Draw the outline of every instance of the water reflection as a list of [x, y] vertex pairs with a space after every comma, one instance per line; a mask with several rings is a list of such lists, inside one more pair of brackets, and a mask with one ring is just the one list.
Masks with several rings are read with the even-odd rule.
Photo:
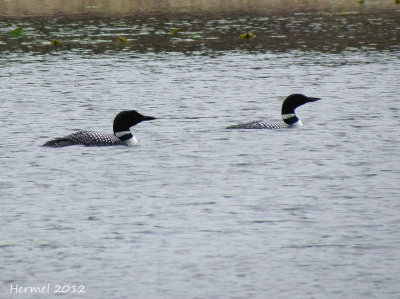
[[[303, 2], [299, 4], [292, 2], [285, 6], [286, 1], [275, 1], [270, 2], [242, 1], [227, 4], [223, 1], [208, 3], [201, 6], [199, 1], [191, 1], [185, 6], [183, 1], [168, 1], [158, 7], [157, 14], [154, 6], [157, 1], [151, 1], [135, 6], [135, 2], [113, 1], [112, 8], [106, 5], [104, 1], [94, 1], [95, 5], [91, 8], [80, 3], [60, 8], [58, 0], [42, 11], [42, 15], [52, 14], [59, 9], [61, 13], [50, 16], [37, 17], [38, 11], [28, 5], [24, 13], [37, 16], [28, 18], [16, 18], [15, 13], [20, 9], [19, 2], [0, 2], [0, 9], [6, 17], [0, 18], [0, 51], [11, 51], [44, 52], [77, 49], [83, 49], [91, 53], [101, 53], [107, 51], [126, 51], [149, 52], [175, 51], [188, 53], [199, 52], [203, 53], [236, 50], [243, 50], [253, 52], [304, 50], [324, 52], [339, 52], [366, 49], [398, 51], [400, 47], [400, 36], [397, 31], [400, 26], [400, 7], [386, 1], [377, 2], [373, 5], [360, 6], [348, 1], [337, 1], [333, 6], [331, 1]], [[19, 38], [11, 37], [9, 32], [17, 26], [25, 28], [26, 36]], [[239, 39], [240, 35], [247, 32], [253, 32], [257, 37], [251, 40]], [[91, 9], [98, 13], [90, 16], [77, 13]], [[182, 29], [176, 34], [170, 33], [173, 28]], [[53, 39], [60, 40], [61, 44], [50, 44]], [[63, 15], [65, 11], [71, 11], [71, 16]], [[121, 42], [120, 36], [126, 38], [128, 42]], [[191, 13], [184, 13], [183, 7]], [[138, 9], [142, 10], [143, 14], [138, 14]], [[210, 15], [204, 12], [213, 11]]]

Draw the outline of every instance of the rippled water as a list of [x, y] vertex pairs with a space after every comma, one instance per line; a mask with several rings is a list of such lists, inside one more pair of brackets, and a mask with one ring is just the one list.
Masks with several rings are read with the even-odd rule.
[[[15, 44], [6, 39], [0, 57], [1, 102], [0, 159], [1, 230], [0, 247], [1, 298], [24, 297], [10, 294], [10, 286], [50, 285], [50, 293], [58, 285], [84, 285], [86, 293], [67, 295], [72, 298], [400, 298], [399, 150], [400, 146], [398, 20], [382, 17], [379, 22], [390, 24], [394, 34], [388, 40], [386, 27], [373, 26], [378, 42], [360, 36], [348, 47], [336, 36], [328, 37], [323, 47], [311, 37], [304, 37], [294, 28], [297, 40], [287, 39], [287, 45], [271, 46], [259, 35], [252, 41], [239, 41], [235, 24], [242, 27], [243, 21], [207, 20], [217, 32], [225, 32], [216, 40], [187, 42], [180, 46], [163, 34], [174, 24], [159, 28], [161, 38], [147, 37], [148, 46], [84, 44], [80, 29], [72, 23], [68, 41], [78, 36], [77, 42], [57, 49]], [[87, 148], [78, 146], [56, 149], [39, 147], [47, 140], [80, 129], [111, 131], [113, 116], [123, 109], [136, 109], [159, 120], [139, 124], [133, 130], [140, 143], [134, 147]], [[305, 125], [299, 130], [266, 131], [225, 130], [228, 125], [258, 119], [279, 120], [281, 102], [288, 94], [296, 92], [324, 98], [296, 110]], [[359, 16], [358, 22], [368, 22], [368, 17]], [[41, 28], [33, 21], [27, 21], [32, 28]], [[330, 23], [322, 20], [321, 26], [328, 28]], [[294, 18], [282, 17], [289, 25]], [[54, 23], [49, 30], [53, 32], [59, 28]], [[38, 29], [33, 41], [43, 34]], [[154, 23], [146, 23], [140, 28], [151, 27]], [[249, 23], [256, 24], [260, 20], [256, 17]], [[112, 21], [104, 25], [111, 31]]]

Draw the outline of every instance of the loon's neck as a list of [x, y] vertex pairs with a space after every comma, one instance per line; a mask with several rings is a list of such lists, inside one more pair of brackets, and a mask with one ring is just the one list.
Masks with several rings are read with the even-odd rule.
[[115, 132], [114, 135], [122, 141], [128, 145], [135, 145], [138, 141], [134, 135], [128, 130], [127, 131], [123, 131]]
[[288, 113], [282, 114], [282, 118], [284, 122], [290, 126], [302, 126], [302, 122], [301, 121], [297, 116], [293, 110], [291, 113]]
[[116, 137], [117, 137], [122, 141], [126, 141], [131, 139], [134, 138], [134, 137], [130, 131], [128, 130], [126, 131], [122, 131], [116, 132], [114, 133]]

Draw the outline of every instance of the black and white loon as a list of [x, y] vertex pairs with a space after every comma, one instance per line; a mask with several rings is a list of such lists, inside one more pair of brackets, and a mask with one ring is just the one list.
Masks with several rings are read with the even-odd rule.
[[240, 124], [227, 127], [227, 129], [281, 129], [302, 126], [302, 123], [295, 113], [295, 109], [300, 106], [306, 103], [320, 100], [320, 98], [310, 97], [300, 94], [292, 94], [285, 99], [282, 105], [281, 113], [283, 122], [274, 122], [254, 121], [247, 123]]
[[78, 131], [69, 135], [46, 142], [43, 146], [54, 147], [61, 147], [73, 145], [98, 146], [125, 145], [132, 145], [137, 143], [137, 139], [131, 134], [130, 128], [143, 121], [155, 120], [155, 117], [145, 116], [134, 110], [129, 110], [127, 111], [123, 111], [117, 114], [113, 123], [113, 128], [114, 134], [111, 134], [93, 131]]

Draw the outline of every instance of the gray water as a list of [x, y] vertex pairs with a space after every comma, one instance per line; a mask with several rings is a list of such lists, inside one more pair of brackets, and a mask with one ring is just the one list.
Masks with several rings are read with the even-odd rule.
[[[317, 51], [312, 48], [280, 50], [253, 50], [239, 44], [232, 49], [170, 50], [160, 51], [126, 48], [101, 51], [80, 47], [46, 51], [9, 50], [0, 53], [1, 126], [0, 131], [0, 192], [2, 207], [0, 214], [0, 298], [53, 298], [56, 285], [83, 286], [86, 293], [67, 293], [66, 298], [400, 298], [400, 169], [399, 158], [400, 138], [399, 93], [400, 63], [396, 40], [385, 49], [375, 49], [373, 44], [334, 51]], [[139, 142], [137, 146], [92, 148], [76, 146], [57, 149], [40, 147], [47, 140], [81, 129], [111, 132], [114, 115], [124, 109], [133, 109], [159, 119], [134, 126], [133, 131]], [[281, 101], [292, 92], [323, 98], [318, 102], [307, 104], [296, 110], [305, 126], [291, 130], [226, 130], [226, 126], [252, 120], [280, 120]], [[10, 287], [50, 285], [50, 294], [10, 294]]]

